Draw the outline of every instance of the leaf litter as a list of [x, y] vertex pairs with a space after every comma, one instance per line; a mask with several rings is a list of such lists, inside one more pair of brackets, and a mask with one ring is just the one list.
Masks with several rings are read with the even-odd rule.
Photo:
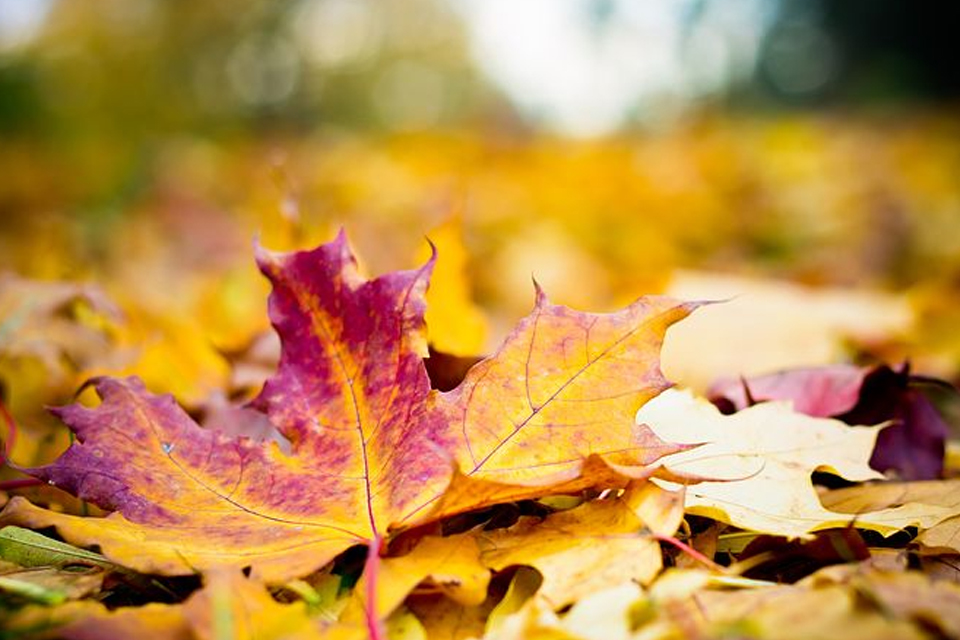
[[[702, 304], [647, 296], [614, 313], [591, 314], [552, 304], [537, 286], [535, 306], [489, 358], [472, 358], [461, 346], [480, 344], [467, 333], [428, 341], [425, 298], [436, 251], [417, 269], [364, 279], [343, 235], [309, 252], [257, 252], [257, 263], [273, 286], [268, 313], [281, 342], [279, 364], [249, 405], [221, 413], [214, 428], [204, 428], [170, 396], [153, 395], [137, 377], [92, 379], [100, 403], [67, 405], [53, 410], [77, 438], [52, 464], [17, 468], [108, 513], [88, 516], [70, 498], [47, 493], [32, 502], [12, 488], [0, 518], [1, 626], [8, 637], [108, 638], [132, 634], [147, 638], [628, 638], [959, 637], [955, 614], [960, 580], [955, 469], [943, 465], [944, 422], [904, 369], [798, 371], [772, 379], [718, 383], [710, 395], [730, 416], [688, 391], [673, 391], [660, 370], [660, 352], [667, 330]], [[435, 389], [425, 360], [438, 344], [455, 350], [458, 371]], [[446, 305], [467, 304], [461, 286]], [[471, 324], [486, 330], [471, 308]]]

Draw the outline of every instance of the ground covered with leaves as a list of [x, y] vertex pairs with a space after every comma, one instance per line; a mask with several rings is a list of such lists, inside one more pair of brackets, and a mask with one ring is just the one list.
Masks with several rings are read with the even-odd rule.
[[[20, 420], [5, 409], [7, 466], [4, 472], [0, 541], [3, 638], [587, 638], [960, 638], [960, 466], [945, 412], [955, 391], [949, 383], [912, 372], [907, 364], [800, 368], [763, 376], [719, 378], [703, 391], [674, 386], [660, 370], [666, 333], [728, 304], [650, 295], [611, 313], [589, 313], [554, 304], [535, 281], [533, 309], [486, 358], [446, 348], [438, 330], [466, 325], [477, 311], [464, 302], [460, 282], [445, 269], [443, 248], [425, 254], [419, 267], [367, 279], [342, 234], [315, 249], [280, 253], [258, 247], [255, 261], [270, 283], [269, 316], [280, 345], [267, 334], [225, 355], [231, 367], [220, 393], [198, 401], [154, 393], [139, 377], [93, 376], [71, 403], [39, 418], [44, 390], [73, 377], [149, 362], [129, 354], [140, 336], [119, 319], [125, 311], [92, 287], [7, 277], [0, 293], [6, 374], [17, 373], [18, 407], [36, 402], [36, 419]], [[429, 311], [427, 293], [434, 270], [443, 298]]]

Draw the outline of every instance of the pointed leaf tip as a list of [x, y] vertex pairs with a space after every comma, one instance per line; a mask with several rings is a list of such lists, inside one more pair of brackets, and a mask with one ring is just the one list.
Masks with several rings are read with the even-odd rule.
[[338, 230], [333, 240], [329, 244], [329, 246], [338, 250], [341, 258], [344, 262], [350, 261], [355, 262], [355, 257], [351, 248], [348, 236], [345, 228], [342, 225]]
[[433, 242], [429, 236], [425, 236], [424, 239], [427, 243], [430, 249], [431, 256], [428, 258], [428, 262], [435, 262], [437, 257], [438, 251], [436, 244]]
[[280, 263], [285, 254], [270, 249], [261, 244], [259, 236], [254, 239], [254, 256], [255, 262], [261, 272], [267, 275], [269, 267]]
[[416, 269], [417, 277], [421, 277], [426, 276], [428, 281], [426, 285], [425, 289], [429, 287], [429, 280], [432, 275], [438, 259], [438, 251], [437, 247], [429, 237], [424, 237], [430, 249], [430, 254], [426, 261], [418, 268]]
[[542, 287], [533, 274], [531, 274], [531, 280], [535, 290], [535, 308], [539, 309], [549, 304], [549, 301], [547, 295]]

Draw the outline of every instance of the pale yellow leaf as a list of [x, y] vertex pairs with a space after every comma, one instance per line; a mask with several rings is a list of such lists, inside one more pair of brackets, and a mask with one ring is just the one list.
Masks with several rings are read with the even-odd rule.
[[850, 487], [827, 492], [821, 496], [823, 504], [834, 511], [846, 513], [856, 517], [858, 526], [865, 526], [887, 533], [914, 525], [922, 530], [917, 542], [931, 549], [944, 548], [960, 552], [960, 479], [953, 480], [910, 482], [891, 482]]
[[644, 532], [646, 525], [638, 514], [646, 512], [654, 523], [650, 528], [671, 536], [679, 526], [682, 515], [682, 504], [678, 497], [650, 484], [628, 489], [625, 495], [617, 499], [591, 501], [573, 509], [553, 514], [544, 519], [525, 517], [512, 527], [478, 534], [482, 563], [499, 571], [515, 564], [535, 567], [544, 578], [538, 596], [556, 610], [592, 593], [631, 580], [646, 584], [650, 582], [662, 569], [662, 556], [659, 541]]
[[[438, 590], [463, 605], [477, 606], [486, 598], [490, 572], [480, 561], [480, 551], [473, 534], [463, 534], [446, 537], [428, 536], [421, 540], [410, 553], [403, 556], [380, 559], [376, 587], [376, 607], [379, 618], [385, 618], [400, 606], [403, 601], [420, 583], [427, 581]], [[365, 575], [358, 583], [351, 600], [340, 620], [358, 622], [363, 620], [367, 605], [366, 598], [367, 580]]]
[[851, 516], [830, 511], [823, 507], [811, 482], [811, 473], [816, 470], [827, 470], [853, 481], [883, 478], [867, 465], [880, 427], [850, 427], [839, 421], [815, 418], [794, 412], [787, 403], [762, 403], [726, 417], [711, 404], [685, 391], [668, 390], [642, 407], [637, 416], [637, 422], [648, 425], [666, 441], [703, 445], [665, 457], [660, 461], [674, 471], [721, 480], [696, 483], [687, 487], [686, 506], [688, 512], [713, 518], [750, 530], [784, 536], [800, 536], [816, 530], [847, 525], [852, 521]]
[[814, 289], [780, 281], [745, 278], [693, 272], [678, 272], [666, 292], [680, 299], [721, 300], [726, 302], [707, 307], [669, 332], [662, 354], [662, 365], [667, 378], [703, 391], [718, 377], [759, 375], [782, 369], [834, 363], [843, 356], [849, 339], [872, 342], [908, 334], [915, 322], [906, 298], [877, 292], [845, 289]]

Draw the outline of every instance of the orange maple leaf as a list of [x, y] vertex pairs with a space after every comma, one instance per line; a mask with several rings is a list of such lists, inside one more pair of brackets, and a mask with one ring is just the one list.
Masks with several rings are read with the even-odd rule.
[[616, 486], [653, 473], [652, 461], [679, 448], [659, 440], [648, 428], [633, 424], [637, 408], [669, 386], [659, 370], [659, 351], [666, 329], [697, 306], [661, 297], [644, 298], [614, 314], [588, 314], [551, 304], [538, 288], [535, 310], [510, 334], [495, 355], [477, 364], [459, 387], [445, 394], [431, 389], [425, 366], [424, 297], [435, 256], [419, 269], [363, 279], [342, 233], [332, 242], [311, 251], [278, 254], [260, 250], [257, 263], [273, 285], [269, 315], [284, 344], [279, 368], [254, 402], [292, 444], [288, 455], [277, 446], [200, 428], [169, 396], [152, 396], [137, 379], [100, 378], [93, 382], [103, 402], [93, 409], [75, 405], [55, 410], [77, 435], [77, 441], [54, 463], [28, 472], [115, 513], [103, 518], [85, 518], [47, 511], [15, 497], [0, 516], [0, 523], [57, 527], [64, 538], [81, 545], [98, 544], [110, 559], [142, 571], [176, 575], [220, 566], [249, 567], [263, 580], [277, 582], [308, 574], [355, 544], [380, 549], [384, 538], [400, 528], [499, 502], [599, 486]]

